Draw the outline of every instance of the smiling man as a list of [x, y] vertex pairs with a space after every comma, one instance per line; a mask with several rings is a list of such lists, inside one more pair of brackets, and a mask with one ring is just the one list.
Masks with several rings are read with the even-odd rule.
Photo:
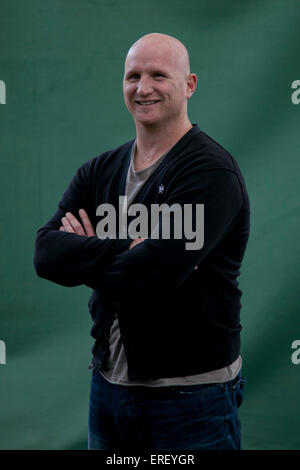
[[[132, 447], [145, 450], [168, 449], [225, 449], [240, 450], [241, 434], [238, 408], [242, 401], [245, 378], [241, 376], [240, 331], [241, 293], [238, 278], [249, 235], [249, 202], [245, 183], [235, 158], [189, 120], [186, 104], [196, 90], [197, 76], [190, 72], [189, 55], [184, 45], [174, 37], [154, 32], [142, 37], [130, 48], [126, 58], [123, 85], [125, 103], [135, 122], [136, 138], [83, 164], [76, 173], [62, 198], [54, 215], [37, 233], [34, 263], [38, 275], [64, 286], [85, 285], [93, 289], [89, 304], [93, 325], [91, 333], [95, 341], [92, 351], [92, 373], [89, 415], [89, 449], [122, 450]], [[118, 226], [113, 236], [102, 236], [96, 231], [103, 204], [128, 213], [127, 224], [131, 222], [130, 207], [139, 205], [150, 213], [154, 204], [163, 207], [156, 224], [156, 236], [141, 238], [123, 236], [124, 227]], [[195, 249], [187, 249], [186, 224], [194, 225], [198, 206], [204, 207], [204, 242]], [[170, 237], [162, 237], [165, 213], [174, 223], [177, 211], [187, 205], [191, 208], [188, 218], [182, 217], [181, 238], [170, 231]], [[119, 205], [120, 197], [127, 201], [126, 209]]]
[[[172, 37], [152, 34], [142, 38], [131, 47], [126, 57], [123, 87], [125, 101], [128, 111], [133, 115], [137, 130], [137, 151], [136, 158], [138, 162], [147, 156], [150, 163], [155, 156], [155, 152], [169, 149], [170, 140], [177, 142], [192, 126], [187, 114], [187, 101], [192, 95], [196, 89], [197, 79], [196, 75], [190, 72], [188, 52], [181, 42]], [[153, 135], [154, 147], [149, 140], [149, 135]]]

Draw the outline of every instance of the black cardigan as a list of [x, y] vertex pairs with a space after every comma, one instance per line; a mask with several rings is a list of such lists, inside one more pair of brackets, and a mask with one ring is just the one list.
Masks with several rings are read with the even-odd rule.
[[150, 209], [150, 204], [204, 204], [204, 246], [198, 250], [186, 250], [186, 239], [148, 239], [128, 251], [131, 240], [109, 239], [102, 240], [97, 237], [86, 237], [58, 230], [65, 212], [70, 211], [77, 217], [79, 208], [85, 208], [94, 227], [100, 219], [96, 214], [97, 207], [104, 202], [112, 203], [118, 210], [119, 196], [124, 194], [132, 141], [92, 159], [80, 167], [60, 201], [57, 212], [37, 233], [35, 248], [34, 265], [39, 276], [65, 286], [87, 285], [94, 290], [88, 304], [93, 323], [91, 334], [96, 340], [92, 349], [94, 365], [100, 365], [107, 360], [109, 332], [115, 314], [118, 315], [120, 330], [128, 362], [129, 379], [152, 379], [198, 374], [227, 366], [237, 358], [240, 352], [240, 304], [241, 293], [237, 279], [249, 236], [249, 200], [243, 177], [235, 159], [195, 125], [174, 146], [146, 182], [133, 203], [142, 203]]

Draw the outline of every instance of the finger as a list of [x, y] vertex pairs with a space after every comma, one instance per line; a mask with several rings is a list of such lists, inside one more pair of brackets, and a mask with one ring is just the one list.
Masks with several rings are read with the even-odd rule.
[[138, 239], [134, 239], [129, 248], [130, 249], [137, 245], [138, 244], [144, 241], [146, 239], [142, 238], [136, 238]]
[[134, 239], [134, 243], [137, 244], [142, 242], [146, 239], [142, 238], [136, 238], [138, 239]]
[[198, 268], [198, 266], [196, 266], [195, 265], [194, 270], [197, 270]]
[[75, 233], [74, 230], [66, 217], [63, 217], [61, 220], [63, 225], [64, 231], [67, 232], [71, 233]]
[[89, 236], [94, 236], [95, 234], [95, 232], [92, 225], [87, 213], [86, 212], [84, 209], [80, 209], [79, 212], [80, 217], [82, 221], [86, 234], [89, 238]]
[[61, 231], [65, 231], [63, 226], [62, 226], [58, 229]]
[[67, 212], [66, 215], [68, 222], [71, 226], [72, 227], [74, 232], [79, 235], [83, 235], [85, 236], [86, 234], [81, 224], [80, 223], [71, 212]]
[[136, 244], [135, 240], [133, 240], [130, 245], [129, 248], [130, 249], [132, 249]]

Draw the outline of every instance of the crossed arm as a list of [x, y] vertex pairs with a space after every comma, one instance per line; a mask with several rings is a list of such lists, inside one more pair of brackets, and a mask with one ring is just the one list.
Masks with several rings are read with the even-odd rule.
[[82, 195], [88, 194], [88, 187], [82, 184], [76, 176], [73, 180], [68, 191], [63, 198], [56, 213], [37, 233], [34, 265], [39, 276], [62, 285], [71, 287], [84, 284], [97, 291], [104, 288], [121, 289], [151, 287], [162, 285], [176, 288], [189, 276], [226, 234], [234, 221], [239, 217], [243, 203], [240, 189], [235, 180], [235, 175], [228, 172], [218, 171], [212, 179], [203, 177], [192, 186], [188, 179], [175, 187], [166, 202], [169, 206], [176, 202], [183, 204], [202, 202], [205, 207], [205, 241], [202, 250], [185, 250], [185, 239], [155, 239], [115, 240], [98, 238], [86, 210], [75, 207], [89, 207], [87, 201], [82, 201]]
[[[67, 212], [61, 220], [62, 222], [62, 226], [60, 226], [59, 230], [62, 231], [88, 237], [92, 236], [96, 236], [96, 234], [87, 213], [84, 209], [80, 209], [79, 212], [82, 224], [79, 222], [71, 212]], [[136, 245], [144, 241], [144, 238], [133, 239], [128, 249], [132, 249]]]
[[[61, 220], [63, 225], [58, 230], [70, 233], [75, 233], [79, 235], [88, 237], [92, 236], [96, 236], [96, 234], [87, 213], [84, 209], [80, 209], [79, 212], [82, 224], [81, 224], [71, 212], [67, 212]], [[132, 241], [129, 247], [131, 249], [138, 244], [144, 241], [144, 238], [137, 238]], [[195, 271], [199, 266], [195, 266]]]

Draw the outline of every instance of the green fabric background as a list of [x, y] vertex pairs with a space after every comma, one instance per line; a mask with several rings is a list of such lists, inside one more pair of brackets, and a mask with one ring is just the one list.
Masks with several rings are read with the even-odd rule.
[[6, 364], [0, 366], [0, 449], [86, 449], [89, 389], [91, 373], [88, 369], [92, 339], [90, 335], [91, 322], [87, 306], [90, 290], [84, 286], [68, 289], [38, 278], [32, 265], [35, 232], [55, 211], [58, 201], [76, 170], [83, 162], [134, 137], [134, 125], [123, 103], [122, 88], [123, 63], [127, 50], [136, 39], [149, 32], [163, 32], [179, 38], [190, 51], [192, 69], [199, 77], [198, 89], [189, 103], [189, 118], [235, 156], [244, 175], [250, 197], [252, 216], [251, 234], [240, 278], [240, 285], [243, 292], [241, 319], [243, 325], [242, 338], [243, 373], [247, 378], [243, 405], [240, 410], [244, 449], [300, 449], [300, 367], [291, 363], [292, 342], [300, 337], [298, 296], [299, 284], [299, 128], [300, 106], [292, 103], [292, 82], [300, 78], [300, 2], [296, 0], [192, 0], [188, 2], [177, 0], [0, 0], [0, 79], [6, 83], [6, 104], [0, 105], [1, 207], [0, 247], [1, 251], [0, 339], [6, 342]]

